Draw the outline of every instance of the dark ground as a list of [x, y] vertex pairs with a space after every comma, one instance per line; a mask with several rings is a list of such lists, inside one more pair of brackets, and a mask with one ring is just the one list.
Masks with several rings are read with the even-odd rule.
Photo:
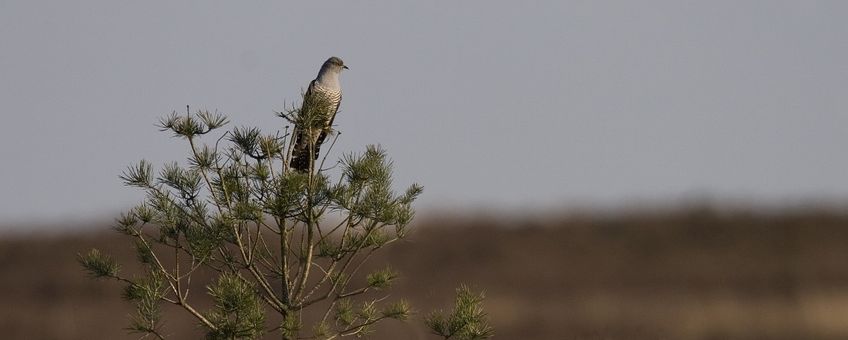
[[[572, 217], [531, 219], [467, 218], [419, 218], [417, 229], [406, 244], [391, 247], [372, 262], [376, 267], [389, 263], [404, 275], [391, 296], [408, 298], [416, 310], [424, 312], [450, 304], [455, 286], [464, 282], [487, 292], [486, 306], [499, 339], [848, 339], [848, 215], [817, 212], [799, 212], [779, 214], [717, 213], [708, 209], [688, 209], [663, 213], [621, 214], [614, 217]], [[135, 260], [129, 241], [103, 227], [103, 232], [32, 236], [4, 235], [0, 241], [0, 339], [137, 339], [123, 330], [132, 307], [120, 298], [121, 286], [115, 282], [89, 280], [76, 262], [75, 254], [96, 247], [116, 255], [124, 264]], [[420, 314], [405, 324], [388, 320], [371, 339], [431, 339], [420, 324]], [[195, 323], [174, 307], [167, 307], [166, 332], [176, 339], [201, 338]]]

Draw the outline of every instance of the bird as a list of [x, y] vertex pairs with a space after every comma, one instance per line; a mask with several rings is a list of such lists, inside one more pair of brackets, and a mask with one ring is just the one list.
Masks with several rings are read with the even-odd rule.
[[[342, 70], [349, 69], [340, 58], [333, 56], [326, 60], [322, 65], [316, 78], [311, 81], [303, 98], [300, 115], [321, 114], [315, 117], [327, 117], [323, 121], [311, 122], [301, 119], [299, 123], [310, 126], [300, 126], [296, 123], [293, 131], [294, 141], [291, 160], [289, 165], [293, 169], [300, 172], [307, 172], [310, 168], [310, 161], [317, 160], [321, 145], [331, 131], [332, 124], [340, 106], [342, 94], [339, 78]], [[310, 112], [310, 110], [321, 110], [326, 112]], [[311, 151], [309, 145], [313, 146]]]

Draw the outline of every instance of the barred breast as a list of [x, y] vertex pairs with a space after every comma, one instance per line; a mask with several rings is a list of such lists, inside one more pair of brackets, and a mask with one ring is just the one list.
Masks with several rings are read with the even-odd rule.
[[330, 111], [328, 116], [331, 117], [334, 115], [340, 103], [341, 97], [341, 89], [336, 87], [337, 88], [326, 87], [319, 84], [315, 82], [313, 89], [313, 95], [319, 95], [326, 99], [330, 104]]

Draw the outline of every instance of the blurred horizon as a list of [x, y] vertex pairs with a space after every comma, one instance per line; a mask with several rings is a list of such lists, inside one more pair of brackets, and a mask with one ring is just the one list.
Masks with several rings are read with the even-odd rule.
[[[521, 225], [528, 222], [543, 223], [564, 219], [578, 218], [599, 219], [632, 219], [693, 213], [714, 214], [718, 216], [751, 216], [784, 218], [800, 215], [820, 214], [828, 216], [848, 216], [848, 200], [803, 200], [777, 203], [751, 202], [712, 199], [704, 196], [692, 196], [674, 201], [655, 201], [637, 200], [616, 205], [564, 204], [560, 206], [524, 207], [495, 207], [488, 205], [448, 207], [444, 206], [430, 206], [416, 209], [416, 216], [412, 223], [413, 226], [484, 221], [492, 221], [493, 225], [510, 228], [511, 224]], [[111, 226], [121, 213], [133, 207], [129, 206], [122, 210], [85, 217], [69, 218], [45, 218], [16, 221], [0, 221], [0, 235], [54, 234], [58, 235], [82, 232], [103, 232], [109, 230], [103, 226]]]

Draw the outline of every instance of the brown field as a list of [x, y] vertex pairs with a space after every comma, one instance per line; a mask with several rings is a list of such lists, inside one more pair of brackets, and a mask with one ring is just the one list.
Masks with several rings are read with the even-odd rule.
[[[848, 215], [814, 211], [760, 214], [740, 212], [718, 212], [708, 209], [685, 209], [672, 212], [550, 218], [419, 218], [417, 229], [406, 244], [391, 247], [372, 262], [376, 267], [389, 263], [404, 275], [391, 296], [408, 298], [419, 314], [407, 323], [386, 321], [370, 339], [437, 339], [428, 335], [419, 322], [422, 313], [449, 304], [456, 286], [464, 282], [487, 292], [486, 307], [500, 339], [848, 339]], [[123, 331], [132, 307], [120, 299], [120, 285], [110, 281], [97, 281], [87, 278], [75, 261], [75, 254], [96, 246], [113, 254], [126, 264], [134, 260], [134, 253], [127, 240], [103, 227], [101, 232], [49, 235], [3, 235], [0, 244], [0, 339], [136, 339], [140, 336]], [[176, 308], [166, 307], [166, 332], [176, 339], [194, 339], [203, 337], [194, 322]]]

